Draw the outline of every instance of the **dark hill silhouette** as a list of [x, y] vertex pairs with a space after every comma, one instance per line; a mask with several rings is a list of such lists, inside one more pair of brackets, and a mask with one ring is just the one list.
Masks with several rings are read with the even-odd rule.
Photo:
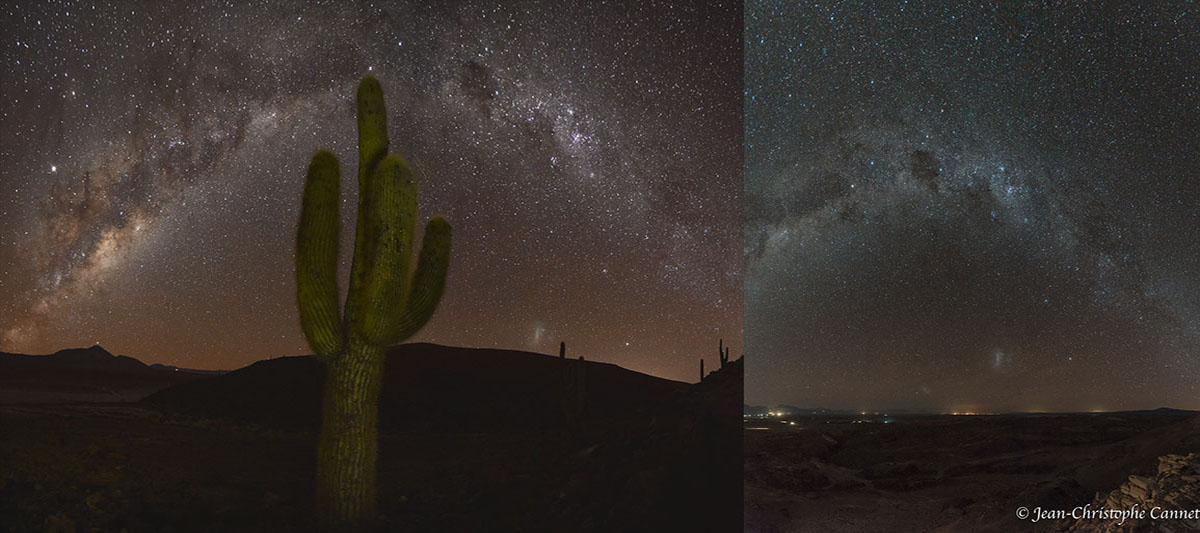
[[[392, 349], [383, 393], [380, 455], [381, 505], [389, 531], [741, 531], [742, 524], [743, 434], [737, 409], [742, 400], [742, 360], [729, 362], [693, 385], [660, 379], [608, 364], [585, 362], [587, 406], [572, 425], [564, 425], [561, 388], [564, 365], [579, 365], [579, 361], [517, 351], [469, 349], [419, 344]], [[166, 389], [139, 403], [0, 406], [0, 419], [14, 422], [0, 451], [0, 464], [13, 465], [0, 479], [0, 523], [9, 518], [12, 530], [39, 530], [69, 518], [77, 530], [184, 531], [311, 531], [317, 409], [320, 399], [321, 365], [310, 357], [288, 357], [259, 362], [217, 377], [190, 375], [195, 380]], [[190, 412], [197, 416], [163, 416], [163, 412]], [[247, 423], [214, 423], [213, 416]], [[88, 498], [80, 497], [80, 479], [85, 480]]]
[[205, 375], [220, 375], [228, 372], [228, 370], [204, 370], [179, 367], [172, 365], [166, 365], [159, 363], [155, 363], [148, 366], [153, 369], [176, 372], [182, 372]]
[[[463, 348], [417, 343], [390, 348], [380, 406], [380, 424], [383, 431], [486, 431], [502, 429], [544, 429], [562, 424], [561, 388], [563, 365], [577, 365], [580, 361], [521, 351]], [[310, 430], [318, 427], [324, 367], [309, 355], [264, 360], [221, 376], [180, 384], [144, 398], [143, 404], [190, 416], [223, 418], [267, 427]], [[585, 361], [587, 381], [587, 416], [594, 421], [634, 416], [655, 408], [657, 404], [688, 387], [683, 383], [653, 377], [606, 363]]]
[[154, 391], [202, 376], [193, 373], [153, 368], [134, 358], [122, 355], [113, 355], [98, 344], [88, 348], [64, 349], [49, 355], [31, 355], [0, 352], [0, 403], [60, 402], [69, 401], [135, 401]]
[[649, 416], [631, 418], [599, 428], [580, 440], [585, 452], [571, 456], [562, 469], [569, 474], [567, 500], [590, 502], [592, 516], [607, 510], [599, 524], [600, 531], [742, 531], [742, 422], [738, 410], [743, 398], [743, 357], [708, 374], [700, 383], [690, 385], [659, 404]]
[[98, 344], [87, 348], [74, 348], [64, 349], [48, 355], [31, 355], [4, 353], [4, 361], [8, 362], [17, 361], [33, 365], [52, 365], [61, 368], [69, 368], [121, 372], [138, 372], [148, 369], [147, 365], [136, 359], [126, 356], [115, 356]]

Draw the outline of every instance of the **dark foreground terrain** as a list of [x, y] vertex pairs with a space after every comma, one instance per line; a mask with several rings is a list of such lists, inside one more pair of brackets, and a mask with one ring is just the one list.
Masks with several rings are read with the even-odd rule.
[[[741, 527], [741, 436], [737, 412], [742, 395], [740, 359], [695, 385], [662, 380], [602, 363], [587, 362], [587, 404], [583, 423], [567, 426], [561, 415], [561, 368], [579, 362], [530, 353], [407, 345], [391, 352], [381, 411], [380, 500], [389, 530], [432, 531], [739, 531]], [[322, 368], [306, 358], [280, 358], [223, 375], [183, 380], [138, 402], [0, 403], [0, 531], [303, 531], [311, 528], [317, 399]]]
[[830, 531], [1067, 531], [1200, 531], [1200, 521], [1149, 521], [1117, 527], [1112, 521], [1018, 520], [1018, 508], [1072, 511], [1076, 506], [1107, 507], [1174, 505], [1200, 509], [1200, 453], [1200, 425], [1200, 418], [1194, 412], [1158, 411], [1099, 414], [893, 417], [888, 424], [878, 417], [861, 424], [849, 418], [815, 416], [787, 420], [773, 419], [745, 422], [745, 530], [751, 532]]
[[219, 371], [199, 371], [159, 365], [147, 365], [131, 357], [111, 354], [98, 344], [89, 348], [61, 350], [50, 355], [29, 355], [0, 352], [0, 404], [30, 403], [101, 402], [127, 402], [136, 401], [155, 391], [177, 384], [214, 375], [220, 375]]

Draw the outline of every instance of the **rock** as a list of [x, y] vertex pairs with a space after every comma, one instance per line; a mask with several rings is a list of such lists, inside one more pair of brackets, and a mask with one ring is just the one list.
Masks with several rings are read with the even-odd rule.
[[1149, 499], [1151, 494], [1151, 489], [1154, 485], [1154, 480], [1146, 477], [1131, 475], [1128, 482], [1126, 483], [1127, 489], [1124, 493], [1138, 501], [1144, 501]]
[[[1108, 509], [1117, 510], [1135, 508], [1144, 512], [1144, 517], [1126, 520], [1122, 525], [1119, 519], [1081, 518], [1069, 524], [1067, 531], [1090, 532], [1143, 531], [1160, 531], [1167, 532], [1200, 530], [1200, 457], [1200, 453], [1191, 453], [1186, 455], [1171, 454], [1160, 457], [1157, 472], [1154, 477], [1131, 475], [1128, 481], [1119, 488], [1107, 494], [1098, 494], [1090, 505], [1090, 509]], [[1184, 511], [1183, 517], [1153, 519], [1152, 512], [1157, 516], [1173, 511]]]

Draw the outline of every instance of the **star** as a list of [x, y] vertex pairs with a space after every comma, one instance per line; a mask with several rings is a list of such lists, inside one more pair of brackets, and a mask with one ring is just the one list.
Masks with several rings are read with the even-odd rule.
[[[69, 10], [54, 2], [34, 2], [0, 13], [0, 33], [9, 38], [0, 115], [0, 164], [6, 169], [0, 206], [0, 351], [39, 353], [88, 344], [102, 330], [106, 348], [144, 360], [198, 368], [233, 369], [267, 357], [308, 353], [295, 308], [294, 242], [305, 169], [314, 151], [327, 147], [339, 157], [343, 180], [341, 277], [349, 275], [357, 202], [355, 88], [365, 74], [378, 77], [385, 91], [391, 151], [406, 158], [419, 181], [421, 222], [438, 213], [451, 221], [455, 237], [446, 292], [431, 322], [411, 341], [546, 351], [565, 340], [574, 354], [673, 379], [694, 379], [694, 356], [718, 340], [740, 343], [742, 262], [735, 252], [741, 245], [741, 8], [732, 3], [700, 7], [684, 2], [602, 4], [572, 1], [542, 10], [483, 0], [458, 3], [451, 9], [414, 2], [353, 4], [334, 11], [297, 0], [270, 5], [209, 5], [186, 10], [104, 3]], [[623, 349], [612, 340], [629, 338], [639, 349]]]
[[[746, 403], [946, 411], [965, 402], [991, 410], [1085, 410], [1098, 403], [1125, 408], [1200, 408], [1200, 275], [1200, 180], [1196, 159], [1177, 155], [1200, 152], [1200, 57], [1191, 52], [1200, 41], [1196, 5], [1181, 10], [1137, 3], [1108, 10], [1048, 10], [1026, 20], [989, 7], [963, 5], [917, 10], [875, 5], [839, 6], [749, 3], [746, 12], [745, 318], [747, 343], [761, 359], [747, 368]], [[909, 392], [929, 375], [943, 384], [926, 396]], [[1087, 354], [1088, 365], [1074, 365], [1062, 353]]]

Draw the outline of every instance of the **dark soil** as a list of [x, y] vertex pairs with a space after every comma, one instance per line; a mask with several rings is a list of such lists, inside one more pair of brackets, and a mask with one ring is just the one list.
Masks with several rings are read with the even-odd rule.
[[[385, 426], [380, 439], [380, 506], [388, 530], [421, 531], [739, 531], [741, 527], [741, 434], [736, 412], [742, 396], [740, 360], [696, 385], [665, 383], [666, 392], [638, 402], [639, 387], [617, 389], [589, 382], [589, 393], [598, 399], [625, 395], [646, 408], [621, 416], [605, 407], [577, 426], [567, 427], [559, 419], [542, 427], [500, 427], [472, 416], [428, 415], [411, 431]], [[279, 424], [254, 418], [281, 406], [244, 405], [250, 416], [198, 415], [160, 402], [134, 403], [0, 404], [0, 531], [311, 531], [316, 428], [305, 426], [303, 413]], [[620, 383], [650, 383], [645, 389], [659, 390], [656, 378], [623, 376], [621, 368], [594, 372], [595, 377], [611, 372]], [[176, 407], [202, 397], [201, 380], [185, 384]], [[222, 394], [241, 394], [227, 380], [237, 372], [207, 379]], [[553, 405], [539, 408], [559, 410], [552, 383], [536, 386]], [[549, 358], [548, 379], [557, 379], [557, 358]], [[511, 416], [510, 407], [489, 405], [498, 416]], [[473, 402], [460, 402], [442, 413], [468, 408]], [[233, 406], [228, 397], [219, 397], [213, 403]]]
[[1097, 493], [1116, 489], [1130, 474], [1151, 474], [1160, 455], [1200, 450], [1200, 418], [1189, 412], [1134, 412], [1101, 414], [899, 417], [892, 423], [859, 423], [833, 417], [801, 418], [794, 426], [777, 420], [747, 423], [745, 437], [745, 530], [757, 532], [794, 531], [1016, 531], [1058, 531], [1064, 525], [1046, 520], [1037, 524], [1015, 518], [1018, 507], [1068, 510], [1090, 503]]

